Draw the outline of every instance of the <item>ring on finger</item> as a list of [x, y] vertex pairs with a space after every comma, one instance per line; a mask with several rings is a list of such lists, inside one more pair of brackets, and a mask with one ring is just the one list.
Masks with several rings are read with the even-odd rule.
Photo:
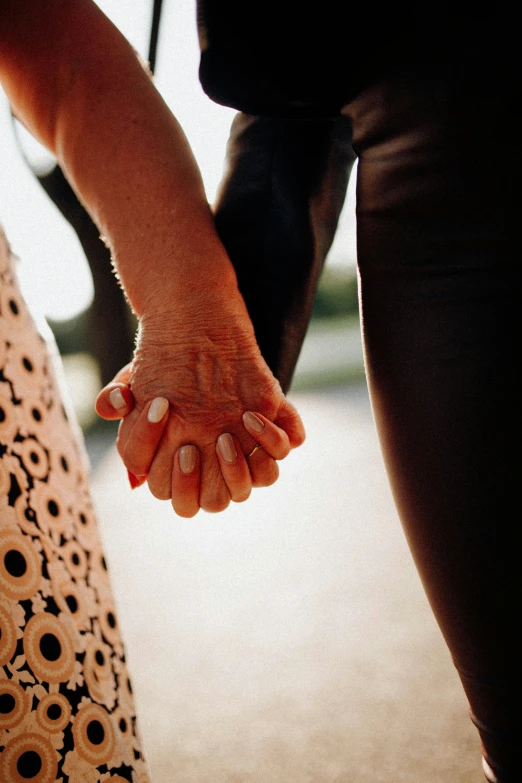
[[253, 448], [249, 453], [245, 455], [247, 457], [245, 458], [250, 458], [254, 455], [257, 450], [262, 448], [261, 444], [257, 443], [256, 444]]

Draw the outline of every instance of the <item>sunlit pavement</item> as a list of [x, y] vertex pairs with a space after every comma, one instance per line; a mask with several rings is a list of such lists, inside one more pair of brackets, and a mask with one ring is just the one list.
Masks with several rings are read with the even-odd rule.
[[420, 585], [401, 530], [386, 481], [364, 382], [327, 390], [292, 393], [307, 428], [307, 442], [282, 462], [279, 482], [270, 488], [256, 490], [250, 500], [216, 516], [200, 512], [192, 521], [176, 518], [168, 502], [155, 500], [144, 486], [132, 493], [114, 447], [100, 457], [94, 470], [94, 492], [123, 628], [152, 783], [482, 783], [478, 743], [459, 684]]

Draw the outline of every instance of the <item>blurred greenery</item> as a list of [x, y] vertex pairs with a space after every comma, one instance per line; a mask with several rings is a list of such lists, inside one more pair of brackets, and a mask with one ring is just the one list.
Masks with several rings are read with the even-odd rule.
[[59, 349], [62, 356], [86, 352], [87, 348], [87, 331], [88, 311], [84, 310], [73, 318], [63, 321], [56, 321], [52, 319], [47, 319], [52, 330]]
[[331, 268], [325, 267], [321, 276], [312, 315], [312, 320], [319, 319], [337, 319], [341, 317], [358, 316], [358, 293], [357, 278], [355, 270], [342, 268]]

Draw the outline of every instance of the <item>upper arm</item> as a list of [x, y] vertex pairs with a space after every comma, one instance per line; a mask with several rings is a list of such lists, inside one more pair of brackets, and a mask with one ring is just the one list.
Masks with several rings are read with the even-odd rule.
[[68, 97], [79, 76], [87, 75], [87, 80], [91, 82], [98, 80], [102, 83], [111, 77], [106, 73], [104, 52], [115, 46], [114, 36], [119, 34], [93, 0], [0, 0], [0, 81], [15, 114], [42, 143], [55, 152], [57, 125], [60, 113], [67, 105]]
[[68, 51], [67, 30], [77, 2], [72, 0], [0, 0], [0, 81], [16, 115], [40, 141], [50, 148], [54, 148], [54, 128], [56, 115], [64, 80], [67, 79]]

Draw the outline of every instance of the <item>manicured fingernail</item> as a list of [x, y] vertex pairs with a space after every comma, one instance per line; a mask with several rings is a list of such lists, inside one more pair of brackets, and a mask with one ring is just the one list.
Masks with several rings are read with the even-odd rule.
[[251, 412], [245, 412], [242, 417], [244, 423], [247, 428], [259, 433], [263, 431], [265, 426], [263, 421]]
[[153, 423], [157, 423], [161, 421], [166, 413], [169, 406], [168, 400], [162, 397], [158, 397], [153, 400], [149, 408], [147, 416], [149, 422]]
[[225, 433], [220, 435], [217, 441], [217, 445], [224, 460], [228, 463], [232, 463], [236, 460], [237, 456], [237, 452], [234, 441], [232, 437], [229, 433]]
[[189, 474], [193, 472], [196, 466], [197, 456], [197, 450], [195, 446], [191, 445], [184, 445], [179, 452], [179, 463], [181, 471], [185, 474]]
[[140, 483], [137, 477], [132, 473], [128, 470], [127, 471], [128, 478], [131, 488], [132, 489], [133, 489], [137, 488], [140, 484]]
[[118, 410], [125, 407], [127, 404], [120, 388], [114, 388], [109, 394], [109, 399], [113, 407]]

